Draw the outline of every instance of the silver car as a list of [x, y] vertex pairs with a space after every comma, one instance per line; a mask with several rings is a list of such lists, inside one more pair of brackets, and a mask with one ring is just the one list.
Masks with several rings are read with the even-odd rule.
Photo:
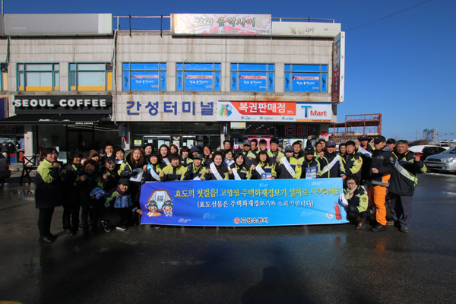
[[433, 155], [428, 157], [423, 163], [427, 166], [428, 170], [435, 170], [451, 172], [456, 172], [456, 148], [452, 148], [452, 149], [442, 152], [443, 153]]

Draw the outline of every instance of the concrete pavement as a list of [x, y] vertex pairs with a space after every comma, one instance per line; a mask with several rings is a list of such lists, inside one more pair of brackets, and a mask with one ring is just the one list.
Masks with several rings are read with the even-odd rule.
[[454, 287], [456, 283], [456, 224], [456, 175], [431, 174], [421, 177], [414, 200], [413, 221], [409, 235], [389, 226], [387, 232], [375, 234], [367, 230], [357, 231], [350, 225], [305, 226], [249, 228], [220, 228], [170, 227], [134, 226], [125, 231], [102, 232], [84, 237], [81, 232], [72, 237], [64, 235], [61, 222], [61, 208], [57, 208], [54, 216], [52, 231], [60, 235], [54, 244], [39, 243], [36, 223], [38, 213], [34, 206], [33, 186], [6, 185], [0, 192], [0, 238], [2, 246], [0, 253], [0, 301], [17, 301], [23, 303], [334, 303], [451, 303], [454, 299]]

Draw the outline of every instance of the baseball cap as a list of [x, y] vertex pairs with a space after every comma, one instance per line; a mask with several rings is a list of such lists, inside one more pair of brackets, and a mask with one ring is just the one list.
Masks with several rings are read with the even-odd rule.
[[326, 145], [328, 146], [326, 147], [336, 147], [336, 142], [333, 140], [329, 140]]
[[304, 153], [307, 154], [314, 154], [314, 148], [312, 147], [307, 147], [304, 149]]
[[286, 146], [285, 148], [285, 152], [293, 152], [294, 151], [292, 146]]
[[374, 139], [374, 144], [378, 144], [384, 142], [386, 142], [386, 138], [384, 136], [378, 135], [380, 136], [376, 136]]

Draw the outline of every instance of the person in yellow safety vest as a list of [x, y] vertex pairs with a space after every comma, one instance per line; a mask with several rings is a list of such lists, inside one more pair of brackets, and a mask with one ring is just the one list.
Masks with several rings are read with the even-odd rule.
[[275, 169], [275, 164], [272, 163], [266, 151], [260, 151], [257, 157], [255, 162], [250, 168], [250, 179], [262, 179], [261, 172], [268, 173], [270, 173], [274, 179], [277, 175]]
[[320, 170], [318, 174], [320, 178], [327, 178], [342, 177], [345, 173], [345, 169], [339, 155], [336, 151], [336, 144], [334, 140], [329, 140], [326, 145], [326, 151], [322, 156], [321, 153], [318, 160], [320, 164]]
[[204, 180], [204, 176], [206, 172], [206, 167], [203, 166], [202, 163], [203, 156], [200, 154], [198, 154], [193, 156], [193, 161], [191, 164], [187, 166], [187, 171], [184, 176], [183, 180], [193, 180], [195, 179]]
[[276, 157], [276, 166], [275, 168], [278, 179], [293, 179], [291, 178], [297, 179], [301, 178], [302, 170], [302, 164], [303, 158], [297, 158], [293, 156], [293, 147], [287, 146], [285, 149], [285, 157], [289, 165], [287, 165], [283, 157]]
[[319, 158], [320, 154], [323, 153], [324, 153], [323, 148], [323, 144], [321, 142], [317, 142], [315, 145], [315, 149], [314, 154], [315, 158]]
[[182, 165], [186, 167], [193, 162], [192, 158], [189, 157], [190, 151], [190, 149], [186, 146], [185, 146], [180, 149], [181, 163]]
[[[306, 178], [314, 178], [318, 177], [318, 172], [320, 172], [320, 164], [318, 160], [314, 155], [314, 148], [312, 147], [307, 146], [304, 150], [304, 160], [302, 164], [302, 174], [301, 178], [305, 179]], [[308, 174], [305, 172], [312, 169], [313, 166], [316, 170], [313, 176], [312, 171]]]
[[171, 164], [165, 167], [164, 167], [160, 174], [160, 180], [164, 182], [169, 181], [178, 181], [183, 180], [184, 176], [187, 171], [187, 167], [182, 166], [180, 162], [180, 158], [178, 154], [173, 154], [169, 157], [170, 159]]
[[247, 169], [250, 169], [250, 167], [254, 162], [257, 156], [257, 155], [255, 152], [251, 151], [251, 144], [250, 140], [244, 140], [244, 150], [243, 154], [245, 157], [245, 164]]
[[344, 156], [341, 159], [345, 169], [345, 174], [350, 175], [356, 175], [359, 182], [361, 179], [361, 171], [363, 163], [363, 160], [360, 154], [356, 152], [356, 146], [355, 142], [350, 140], [346, 142], [346, 152]]
[[347, 214], [347, 219], [352, 223], [356, 223], [356, 229], [363, 229], [367, 220], [368, 216], [367, 207], [368, 209], [369, 201], [368, 194], [362, 185], [359, 185], [359, 181], [357, 175], [347, 175], [346, 182], [344, 186], [344, 193], [340, 195], [340, 201], [344, 206], [346, 210]]
[[391, 201], [391, 217], [399, 227], [400, 232], [408, 233], [412, 215], [412, 199], [418, 180], [416, 176], [419, 173], [424, 173], [428, 170], [421, 160], [420, 156], [412, 154], [414, 153], [409, 150], [408, 142], [404, 140], [399, 140], [396, 145], [393, 155], [395, 158], [395, 163], [393, 173], [390, 180], [390, 184], [388, 191]]
[[270, 141], [270, 149], [268, 153], [272, 160], [276, 160], [277, 158], [281, 158], [285, 156], [285, 154], [284, 153], [279, 151], [279, 142], [277, 138], [272, 138]]
[[246, 180], [250, 179], [250, 173], [248, 169], [246, 168], [245, 163], [245, 158], [243, 154], [241, 153], [236, 153], [234, 157], [235, 162], [230, 165], [229, 170], [229, 179], [232, 180]]
[[339, 146], [339, 152], [338, 152], [340, 156], [341, 157], [343, 158], [345, 156], [346, 152], [346, 143], [340, 143]]

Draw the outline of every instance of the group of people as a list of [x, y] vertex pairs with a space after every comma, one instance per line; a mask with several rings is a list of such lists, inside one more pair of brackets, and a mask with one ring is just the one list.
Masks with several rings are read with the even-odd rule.
[[[375, 214], [375, 222], [371, 230], [375, 232], [385, 231], [387, 223], [387, 208], [390, 214], [390, 222], [396, 223], [402, 232], [407, 232], [410, 225], [413, 192], [417, 182], [416, 174], [427, 169], [418, 157], [409, 152], [407, 141], [399, 141], [393, 146], [388, 144], [383, 136], [375, 136], [372, 147], [368, 136], [359, 137], [359, 144], [352, 141], [340, 144], [337, 152], [335, 141], [321, 139], [313, 145], [311, 135], [304, 146], [302, 141], [296, 141], [290, 146], [283, 147], [278, 139], [272, 138], [269, 143], [265, 140], [245, 140], [239, 149], [232, 149], [230, 140], [224, 140], [223, 148], [212, 151], [209, 145], [178, 148], [174, 145], [161, 145], [156, 152], [150, 143], [141, 148], [134, 148], [127, 156], [123, 149], [107, 144], [102, 155], [93, 149], [85, 160], [80, 152], [70, 151], [67, 165], [57, 162], [58, 152], [53, 148], [46, 148], [43, 152], [43, 160], [37, 170], [36, 206], [40, 211], [38, 224], [41, 242], [53, 242], [55, 238], [50, 229], [54, 207], [63, 205], [63, 227], [67, 235], [75, 235], [80, 228], [84, 234], [97, 231], [100, 225], [107, 233], [115, 229], [125, 231], [127, 227], [138, 223], [142, 214], [139, 202], [142, 183], [149, 181], [160, 182], [190, 180], [304, 179], [321, 178], [343, 178], [344, 193], [340, 198], [340, 203], [345, 206], [348, 218], [359, 229], [364, 228], [371, 215]], [[390, 208], [386, 207], [387, 196], [391, 204]]]

